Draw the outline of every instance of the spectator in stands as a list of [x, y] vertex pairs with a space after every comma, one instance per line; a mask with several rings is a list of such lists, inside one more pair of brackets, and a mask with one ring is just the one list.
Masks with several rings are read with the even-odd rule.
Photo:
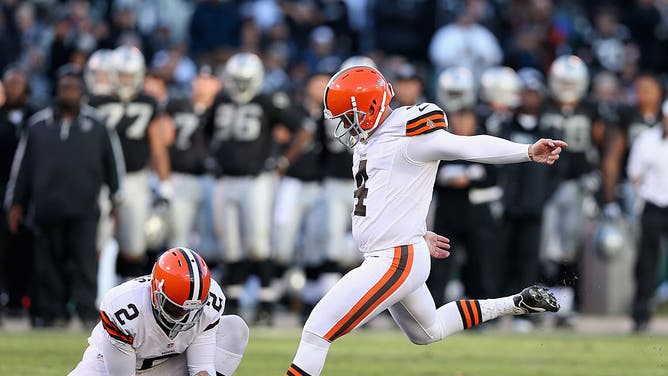
[[335, 42], [336, 41], [334, 32], [329, 26], [320, 26], [312, 30], [310, 37], [310, 42], [309, 47], [302, 56], [302, 61], [306, 66], [310, 72], [316, 72], [321, 65], [326, 61], [331, 60], [340, 63], [342, 59], [337, 54]]
[[[429, 54], [432, 64], [440, 71], [452, 66], [464, 66], [471, 69], [477, 79], [481, 76], [483, 71], [487, 68], [500, 64], [504, 55], [495, 36], [486, 28], [478, 23], [471, 9], [467, 6], [462, 6], [455, 22], [442, 27], [436, 31], [431, 40], [429, 47]], [[387, 38], [392, 41], [395, 38]]]
[[424, 85], [415, 65], [406, 62], [400, 65], [395, 72], [394, 84], [395, 96], [392, 100], [396, 100], [396, 106], [410, 106], [425, 102], [424, 91]]
[[657, 2], [650, 0], [636, 0], [630, 11], [627, 12], [626, 23], [628, 24], [632, 37], [642, 53], [640, 55], [640, 68], [643, 70], [665, 72], [667, 59], [665, 53], [666, 43], [666, 39], [659, 34], [662, 30], [662, 16], [657, 7]]
[[406, 56], [411, 61], [419, 65], [427, 61], [428, 55], [423, 41], [427, 40], [433, 35], [435, 28], [435, 1], [417, 1], [387, 0], [373, 2], [372, 14], [374, 18], [373, 24], [374, 48], [386, 54]]
[[582, 55], [591, 55], [591, 59], [587, 59], [591, 69], [595, 71], [604, 70], [618, 73], [623, 69], [625, 60], [625, 45], [630, 42], [630, 33], [627, 27], [619, 22], [616, 8], [608, 4], [597, 9], [594, 16], [594, 30], [584, 36], [588, 51]]
[[240, 34], [242, 19], [238, 8], [235, 1], [228, 0], [206, 0], [197, 3], [190, 22], [189, 32], [190, 36], [190, 51], [196, 61], [203, 59], [210, 58], [218, 54], [229, 56], [231, 51], [239, 47], [240, 41]]
[[7, 18], [4, 13], [0, 10], [0, 71], [4, 71], [5, 68], [17, 58], [19, 49], [17, 41], [12, 32]]

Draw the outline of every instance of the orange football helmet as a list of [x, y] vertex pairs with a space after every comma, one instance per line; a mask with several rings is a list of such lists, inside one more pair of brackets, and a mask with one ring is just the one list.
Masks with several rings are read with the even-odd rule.
[[336, 138], [346, 146], [352, 147], [360, 141], [366, 140], [373, 129], [377, 127], [394, 94], [392, 86], [377, 69], [369, 66], [353, 66], [340, 71], [331, 78], [324, 92], [324, 113], [326, 118], [341, 120], [335, 131]]
[[182, 247], [177, 247], [164, 252], [157, 260], [153, 268], [151, 286], [151, 300], [157, 319], [164, 326], [171, 329], [169, 335], [172, 339], [177, 333], [192, 328], [197, 322], [204, 306], [209, 296], [209, 291], [211, 282], [210, 271], [204, 260], [195, 251]]

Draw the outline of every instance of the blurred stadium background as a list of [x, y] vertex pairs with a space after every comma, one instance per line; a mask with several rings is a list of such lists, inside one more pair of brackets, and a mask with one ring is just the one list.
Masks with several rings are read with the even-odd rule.
[[[316, 251], [308, 233], [340, 218], [328, 211], [327, 166], [332, 154], [331, 125], [323, 121], [308, 86], [317, 75], [332, 75], [343, 63], [376, 65], [396, 87], [396, 106], [431, 101], [445, 108], [454, 132], [488, 133], [513, 138], [510, 123], [522, 126], [522, 115], [531, 114], [539, 124], [532, 136], [565, 137], [542, 123], [546, 115], [559, 114], [560, 92], [582, 91], [575, 102], [587, 121], [584, 138], [573, 152], [584, 156], [553, 175], [507, 169], [481, 170], [470, 165], [442, 165], [429, 226], [454, 239], [453, 257], [445, 264], [434, 264], [436, 301], [512, 292], [518, 283], [537, 282], [555, 287], [568, 303], [565, 314], [532, 321], [505, 321], [424, 349], [409, 346], [383, 317], [371, 323], [372, 331], [361, 331], [335, 346], [326, 370], [359, 374], [399, 373], [420, 375], [559, 374], [578, 375], [668, 375], [663, 336], [668, 335], [668, 256], [664, 239], [651, 277], [653, 321], [632, 317], [642, 204], [625, 175], [628, 153], [640, 129], [664, 126], [668, 106], [660, 111], [668, 81], [668, 0], [197, 0], [0, 0], [0, 68], [4, 94], [0, 96], [0, 193], [4, 198], [18, 140], [32, 114], [54, 102], [56, 72], [67, 63], [91, 73], [90, 56], [97, 51], [132, 45], [142, 52], [146, 68], [138, 72], [146, 92], [162, 104], [157, 113], [171, 119], [160, 131], [172, 157], [183, 129], [165, 103], [184, 99], [205, 133], [204, 150], [185, 149], [198, 155], [198, 169], [173, 173], [195, 176], [197, 210], [187, 228], [187, 245], [203, 254], [226, 290], [232, 269], [214, 220], [216, 182], [226, 175], [209, 123], [216, 127], [216, 94], [231, 89], [235, 77], [224, 66], [236, 52], [251, 52], [262, 58], [263, 70], [257, 90], [314, 121], [320, 130], [305, 149], [304, 162], [281, 166], [281, 155], [292, 144], [301, 125], [272, 123], [272, 146], [262, 161], [251, 161], [244, 153], [227, 157], [239, 164], [261, 164], [261, 173], [271, 173], [270, 206], [294, 202], [282, 212], [251, 212], [251, 217], [271, 216], [272, 298], [263, 302], [266, 274], [261, 267], [237, 280], [241, 289], [226, 292], [231, 304], [253, 325], [249, 350], [238, 374], [251, 375], [284, 369], [297, 343], [299, 324], [313, 304], [340, 274], [357, 262], [345, 222], [335, 245], [329, 234], [316, 233]], [[89, 321], [75, 319], [75, 302], [67, 300], [63, 316], [46, 317], [34, 307], [35, 269], [41, 254], [33, 246], [35, 226], [29, 215], [18, 233], [10, 234], [6, 215], [10, 208], [4, 199], [0, 241], [0, 374], [60, 374], [73, 367], [83, 351]], [[118, 244], [112, 235], [100, 242], [98, 294], [120, 281], [116, 273], [133, 276], [115, 267]], [[140, 225], [134, 229], [157, 238], [147, 250], [144, 272], [156, 253], [170, 245], [168, 218], [180, 216], [175, 198], [155, 227]], [[556, 58], [566, 55], [577, 55], [586, 67], [586, 76], [570, 75], [578, 67], [566, 66], [565, 73], [551, 69]], [[536, 173], [546, 178], [543, 185], [531, 186], [518, 177]], [[288, 181], [313, 190], [291, 199]], [[159, 178], [148, 166], [154, 198], [161, 198]], [[521, 228], [534, 235], [528, 239], [512, 237]], [[553, 244], [554, 233], [563, 231], [560, 247]], [[566, 206], [576, 216], [561, 218]], [[577, 194], [561, 189], [572, 182]], [[34, 351], [45, 361], [32, 362]], [[540, 332], [530, 337], [511, 333]], [[644, 337], [624, 336], [636, 330]], [[278, 236], [291, 230], [293, 239]], [[352, 176], [348, 193], [352, 208]], [[547, 212], [557, 207], [556, 219]]]

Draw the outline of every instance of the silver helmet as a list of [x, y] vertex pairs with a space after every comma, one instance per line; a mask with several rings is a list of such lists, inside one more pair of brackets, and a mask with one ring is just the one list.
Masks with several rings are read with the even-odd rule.
[[624, 224], [621, 220], [609, 219], [603, 218], [596, 227], [593, 238], [595, 250], [599, 257], [605, 260], [610, 260], [620, 255], [628, 245], [628, 234], [625, 230]]
[[247, 103], [252, 99], [260, 92], [264, 78], [264, 67], [259, 57], [251, 53], [243, 52], [236, 54], [229, 58], [224, 69], [224, 88], [233, 100], [238, 103]]
[[467, 67], [452, 67], [443, 71], [438, 77], [437, 90], [437, 99], [440, 105], [448, 111], [459, 111], [466, 108], [471, 108], [475, 105], [476, 95], [475, 81], [472, 73]]
[[112, 65], [115, 72], [114, 76], [113, 85], [114, 92], [122, 101], [128, 101], [141, 92], [146, 71], [146, 67], [144, 57], [140, 51], [135, 47], [123, 45], [113, 50], [112, 61]]
[[89, 94], [96, 95], [111, 95], [113, 91], [113, 77], [115, 72], [113, 68], [112, 55], [112, 50], [106, 49], [99, 49], [91, 54], [86, 63], [84, 73], [84, 80]]
[[561, 103], [577, 103], [585, 94], [589, 85], [589, 75], [587, 67], [581, 59], [574, 55], [565, 55], [556, 59], [551, 66], [548, 76], [548, 83], [552, 96]]
[[493, 67], [484, 71], [481, 77], [481, 98], [486, 102], [491, 104], [493, 103], [502, 105], [508, 108], [516, 108], [520, 103], [520, 92], [522, 83], [517, 73], [511, 67]]

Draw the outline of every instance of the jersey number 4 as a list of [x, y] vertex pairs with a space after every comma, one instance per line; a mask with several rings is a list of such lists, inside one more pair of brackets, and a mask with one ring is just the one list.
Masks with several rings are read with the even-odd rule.
[[364, 205], [364, 201], [367, 197], [368, 193], [368, 188], [366, 188], [366, 183], [369, 178], [367, 174], [366, 168], [367, 164], [367, 160], [360, 160], [358, 170], [355, 176], [357, 188], [354, 193], [354, 197], [358, 200], [357, 201], [354, 208], [354, 215], [359, 216], [366, 216], [366, 205]]

